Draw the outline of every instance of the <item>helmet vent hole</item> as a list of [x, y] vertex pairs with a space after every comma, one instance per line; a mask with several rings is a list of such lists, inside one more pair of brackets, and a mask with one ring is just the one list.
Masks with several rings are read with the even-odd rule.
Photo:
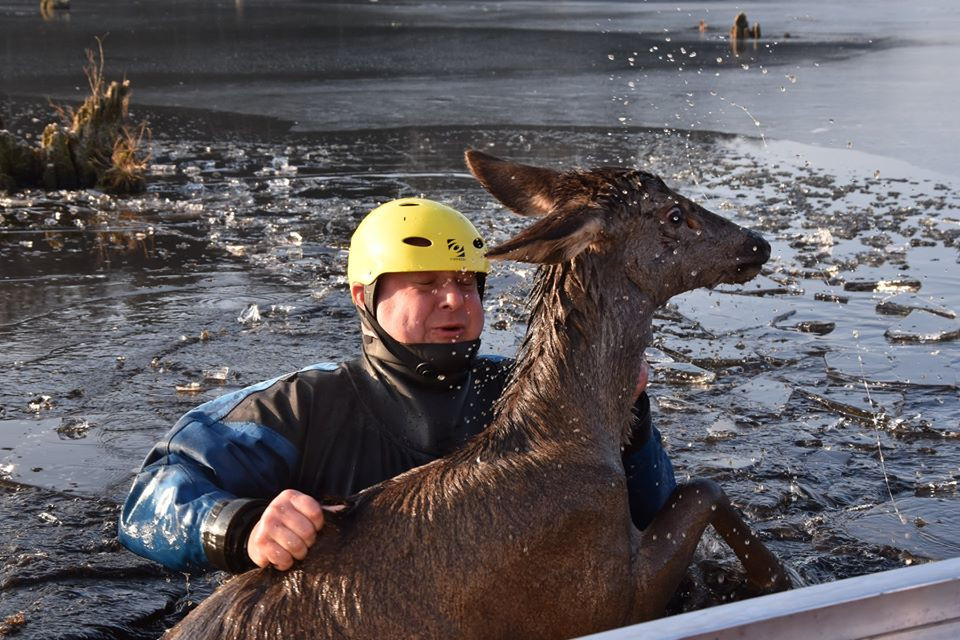
[[402, 242], [412, 246], [421, 247], [428, 247], [433, 244], [431, 240], [427, 238], [414, 236], [412, 237], [403, 238]]
[[405, 202], [407, 203], [402, 203], [398, 205], [402, 207], [419, 206], [419, 203], [415, 202]]

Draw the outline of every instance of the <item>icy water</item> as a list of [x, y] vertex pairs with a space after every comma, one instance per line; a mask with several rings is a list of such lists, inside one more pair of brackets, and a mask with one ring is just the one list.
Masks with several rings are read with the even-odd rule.
[[[768, 38], [736, 58], [722, 37], [737, 8], [730, 3], [286, 3], [287, 14], [258, 3], [126, 5], [116, 12], [91, 2], [44, 22], [33, 3], [0, 2], [2, 118], [5, 127], [32, 136], [53, 116], [40, 96], [75, 97], [81, 49], [107, 30], [108, 69], [123, 69], [134, 83], [134, 112], [154, 130], [149, 191], [142, 196], [115, 199], [95, 192], [20, 192], [0, 199], [0, 637], [154, 638], [208, 591], [218, 577], [171, 574], [122, 550], [114, 538], [118, 505], [147, 448], [187, 409], [207, 399], [309, 363], [350, 357], [357, 351], [357, 325], [343, 278], [349, 233], [367, 210], [392, 197], [423, 194], [465, 210], [492, 243], [506, 238], [524, 223], [495, 205], [464, 170], [462, 149], [473, 146], [511, 159], [560, 167], [616, 164], [643, 167], [712, 210], [763, 232], [775, 250], [761, 277], [744, 286], [678, 296], [658, 315], [651, 396], [679, 477], [708, 476], [720, 482], [772, 547], [809, 584], [960, 554], [960, 420], [958, 386], [960, 193], [955, 162], [956, 124], [935, 101], [956, 90], [924, 80], [958, 58], [946, 35], [957, 14], [948, 3], [917, 3], [901, 23], [893, 3], [870, 3], [871, 13], [805, 2], [802, 16], [784, 3], [750, 3], [747, 16], [762, 23]], [[525, 328], [524, 299], [534, 271], [523, 264], [496, 264], [488, 289], [485, 351], [513, 355]], [[745, 596], [736, 561], [709, 536], [675, 611]], [[702, 17], [714, 28], [702, 37], [695, 25]]]

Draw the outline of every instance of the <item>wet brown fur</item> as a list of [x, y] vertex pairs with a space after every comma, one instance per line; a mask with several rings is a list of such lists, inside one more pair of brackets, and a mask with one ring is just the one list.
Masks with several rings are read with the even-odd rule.
[[[351, 499], [352, 509], [332, 516], [306, 559], [290, 571], [254, 570], [230, 580], [171, 632], [168, 638], [568, 638], [657, 617], [674, 591], [706, 526], [711, 523], [738, 554], [755, 583], [780, 589], [788, 584], [780, 564], [749, 531], [715, 483], [699, 480], [678, 488], [652, 524], [641, 534], [631, 523], [621, 454], [641, 355], [649, 340], [651, 313], [672, 295], [696, 287], [750, 279], [769, 255], [769, 246], [760, 238], [676, 195], [652, 174], [612, 169], [564, 173], [510, 163], [470, 150], [466, 162], [484, 186], [509, 208], [540, 219], [513, 239], [490, 251], [490, 257], [542, 263], [533, 289], [530, 326], [511, 381], [499, 403], [493, 424], [458, 452], [366, 490]], [[676, 207], [683, 216], [679, 223], [670, 214]]]

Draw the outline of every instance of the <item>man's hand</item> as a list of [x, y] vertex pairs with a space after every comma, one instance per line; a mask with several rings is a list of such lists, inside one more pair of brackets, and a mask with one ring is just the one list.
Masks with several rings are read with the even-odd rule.
[[303, 559], [316, 540], [316, 536], [324, 524], [323, 508], [315, 499], [308, 495], [292, 489], [287, 489], [272, 500], [249, 535], [247, 547], [248, 554], [253, 562], [260, 567], [271, 565], [280, 570], [284, 571], [292, 567], [294, 561]]
[[635, 404], [640, 396], [645, 390], [648, 385], [649, 379], [649, 365], [644, 355], [641, 359], [640, 370], [638, 375], [638, 379], [633, 398]]

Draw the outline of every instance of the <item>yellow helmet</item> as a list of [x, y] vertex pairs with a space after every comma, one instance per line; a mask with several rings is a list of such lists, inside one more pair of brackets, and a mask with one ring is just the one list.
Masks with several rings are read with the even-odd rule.
[[485, 273], [489, 272], [489, 263], [484, 254], [485, 244], [478, 231], [468, 219], [456, 210], [431, 200], [419, 198], [403, 198], [386, 203], [372, 210], [360, 223], [351, 238], [348, 260], [347, 274], [349, 283], [372, 284], [381, 274], [395, 272], [442, 271], [467, 271]]

